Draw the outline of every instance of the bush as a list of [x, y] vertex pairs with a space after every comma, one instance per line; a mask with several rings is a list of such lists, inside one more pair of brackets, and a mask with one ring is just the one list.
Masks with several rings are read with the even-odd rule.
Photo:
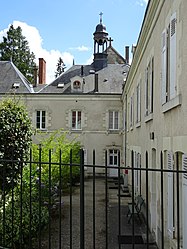
[[[31, 144], [32, 128], [30, 119], [29, 119], [27, 111], [24, 105], [19, 99], [13, 98], [6, 98], [0, 102], [0, 133], [1, 131], [0, 141], [0, 190], [8, 191], [12, 186], [13, 182], [16, 183], [17, 179], [19, 178], [21, 167], [25, 165], [19, 163], [27, 158], [29, 149]], [[12, 162], [14, 159], [16, 162]]]
[[[40, 142], [41, 151], [42, 171], [42, 183], [46, 186], [48, 183], [49, 169], [49, 165], [44, 163], [49, 161], [49, 151], [51, 151], [51, 163], [52, 161], [51, 169], [52, 173], [51, 174], [51, 178], [52, 186], [58, 187], [60, 179], [59, 174], [59, 168], [58, 163], [61, 161], [62, 188], [67, 188], [71, 180], [73, 184], [78, 180], [79, 182], [80, 170], [80, 143], [75, 140], [69, 141], [66, 137], [66, 133], [63, 133], [59, 130], [53, 133], [48, 137], [42, 138]], [[33, 161], [39, 162], [40, 153], [38, 149], [38, 145], [33, 144]], [[71, 167], [72, 171], [72, 177], [70, 180], [70, 151], [72, 151], [72, 162], [73, 166]], [[35, 172], [37, 169], [39, 164], [35, 164]]]
[[[32, 162], [22, 167], [20, 173], [22, 177], [17, 179], [15, 183], [11, 185], [11, 189], [5, 193], [0, 192], [0, 245], [11, 248], [28, 248], [29, 235], [32, 238], [36, 238], [38, 231], [48, 223], [49, 219], [49, 209], [51, 209], [58, 199], [58, 194], [62, 194], [60, 187], [66, 190], [69, 186], [70, 180], [70, 154], [72, 151], [72, 178], [73, 183], [77, 180], [79, 180], [80, 171], [79, 166], [80, 162], [80, 158], [79, 154], [80, 150], [80, 144], [74, 140], [72, 141], [68, 141], [65, 134], [61, 134], [60, 130], [51, 134], [49, 137], [41, 139], [40, 150], [37, 144], [32, 144]], [[11, 166], [17, 165], [17, 160]], [[61, 167], [61, 179], [60, 176], [60, 165]], [[49, 181], [49, 176], [51, 176], [51, 181]], [[41, 211], [39, 220], [39, 210]], [[48, 162], [50, 158], [51, 164]], [[30, 194], [31, 188], [32, 189], [31, 196]]]

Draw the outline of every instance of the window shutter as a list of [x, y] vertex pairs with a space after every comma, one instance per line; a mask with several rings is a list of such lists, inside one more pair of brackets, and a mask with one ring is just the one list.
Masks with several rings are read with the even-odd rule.
[[162, 33], [162, 70], [161, 87], [161, 102], [162, 104], [166, 103], [166, 55], [167, 57], [166, 48], [166, 39], [167, 41], [166, 37], [167, 33], [166, 32], [166, 28]]
[[[173, 172], [168, 172], [168, 234], [170, 238], [173, 238]], [[168, 170], [173, 170], [173, 154], [170, 152], [168, 152]]]
[[145, 116], [149, 115], [148, 114], [148, 68], [146, 68], [145, 73]]
[[186, 173], [183, 174], [183, 196], [182, 200], [183, 204], [182, 206], [183, 214], [182, 218], [183, 222], [183, 248], [187, 248], [187, 235], [186, 237], [187, 233], [187, 214], [186, 210], [187, 204], [187, 155], [183, 155], [182, 161], [183, 169]]
[[134, 117], [133, 108], [134, 110], [133, 103], [133, 99], [134, 95], [132, 95], [130, 101], [131, 106], [130, 107], [130, 125], [132, 128], [133, 125], [134, 119], [133, 115]]
[[176, 95], [176, 13], [175, 13], [171, 16], [170, 23], [170, 99], [174, 98]]
[[153, 113], [153, 102], [154, 88], [153, 90], [154, 86], [154, 57], [152, 57], [150, 63], [151, 64], [150, 69], [150, 112]]

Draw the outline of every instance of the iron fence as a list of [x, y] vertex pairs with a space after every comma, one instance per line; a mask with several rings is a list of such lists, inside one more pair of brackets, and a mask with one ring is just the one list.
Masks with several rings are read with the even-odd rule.
[[[72, 248], [90, 249], [101, 248], [105, 249], [126, 248], [160, 248], [164, 249], [169, 248], [166, 239], [166, 215], [165, 211], [166, 206], [165, 193], [165, 175], [169, 172], [173, 174], [176, 179], [176, 189], [175, 194], [176, 198], [175, 237], [178, 249], [181, 247], [181, 216], [180, 212], [181, 208], [180, 199], [180, 176], [184, 171], [163, 169], [163, 154], [160, 155], [160, 168], [153, 169], [148, 167], [148, 156], [147, 152], [145, 166], [136, 168], [134, 162], [134, 154], [132, 150], [131, 167], [126, 167], [118, 166], [117, 171], [117, 175], [114, 179], [109, 177], [109, 171], [115, 167], [109, 166], [107, 160], [108, 156], [106, 150], [105, 157], [105, 165], [96, 165], [96, 154], [93, 150], [93, 160], [92, 165], [84, 165], [84, 154], [82, 149], [80, 153], [78, 163], [73, 161], [73, 151], [70, 151], [69, 160], [63, 163], [63, 152], [59, 151], [59, 159], [56, 163], [52, 159], [52, 152], [49, 151], [47, 162], [42, 160], [42, 150], [40, 147], [39, 152], [38, 161], [33, 161], [32, 151], [30, 151], [30, 156], [29, 160], [20, 160], [20, 161], [0, 159], [1, 174], [0, 179], [0, 248], [9, 248], [16, 249], [21, 248], [38, 249], [47, 248], [51, 249]], [[150, 190], [151, 174], [156, 174], [160, 184], [158, 196], [160, 197], [159, 228], [155, 225], [155, 229], [160, 231], [152, 236], [151, 220], [152, 214], [150, 210]], [[144, 199], [144, 205], [140, 213], [140, 221], [136, 219], [136, 198], [137, 194], [141, 195]], [[130, 222], [127, 216], [129, 202], [132, 206], [132, 218]], [[9, 175], [6, 170], [7, 164], [11, 165], [12, 173]], [[15, 164], [17, 168], [19, 174], [15, 174]], [[124, 177], [128, 178], [128, 183], [124, 183]], [[126, 175], [121, 174], [125, 169]], [[97, 173], [102, 171], [102, 175]]]

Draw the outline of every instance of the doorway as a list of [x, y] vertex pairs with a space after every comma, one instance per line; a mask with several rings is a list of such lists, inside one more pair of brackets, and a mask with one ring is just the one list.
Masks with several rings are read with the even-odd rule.
[[117, 149], [109, 149], [109, 166], [113, 168], [110, 168], [109, 173], [109, 177], [118, 177], [118, 170], [120, 159], [120, 151]]

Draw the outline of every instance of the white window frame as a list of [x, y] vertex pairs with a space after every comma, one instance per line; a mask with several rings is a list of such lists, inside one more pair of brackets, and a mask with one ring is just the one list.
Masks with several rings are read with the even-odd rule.
[[130, 128], [132, 128], [134, 124], [134, 94], [133, 94], [130, 99]]
[[[71, 113], [71, 129], [74, 130], [81, 130], [82, 128], [82, 111], [80, 110], [72, 110]], [[75, 126], [73, 126], [73, 113], [75, 113]], [[80, 117], [80, 121], [79, 118], [79, 116]], [[80, 113], [80, 116], [79, 115]]]
[[[118, 160], [119, 156], [119, 152], [120, 153], [119, 149], [109, 149], [109, 166], [118, 166], [119, 164], [119, 158]], [[111, 161], [112, 158], [112, 163]]]
[[109, 130], [119, 130], [119, 111], [117, 110], [110, 110], [108, 114], [109, 116], [109, 121], [108, 119], [109, 123]]
[[[42, 130], [46, 130], [46, 110], [36, 110], [36, 128]], [[43, 119], [43, 113], [44, 115], [44, 122]], [[39, 117], [39, 121], [38, 123], [38, 119]], [[38, 125], [39, 123], [39, 127]]]
[[149, 61], [148, 65], [145, 71], [145, 116], [148, 116], [153, 113], [153, 96], [154, 78], [154, 57], [152, 56]]
[[162, 35], [162, 74], [161, 101], [162, 105], [163, 105], [173, 99], [177, 96], [177, 91], [176, 72], [176, 59], [177, 55], [176, 44], [176, 30], [177, 26], [176, 25], [177, 21], [176, 16], [176, 12], [171, 16], [169, 25], [163, 30]]
[[141, 81], [140, 81], [137, 86], [136, 91], [136, 108], [137, 106], [136, 111], [136, 123], [140, 123], [141, 121], [141, 83], [140, 85]]

